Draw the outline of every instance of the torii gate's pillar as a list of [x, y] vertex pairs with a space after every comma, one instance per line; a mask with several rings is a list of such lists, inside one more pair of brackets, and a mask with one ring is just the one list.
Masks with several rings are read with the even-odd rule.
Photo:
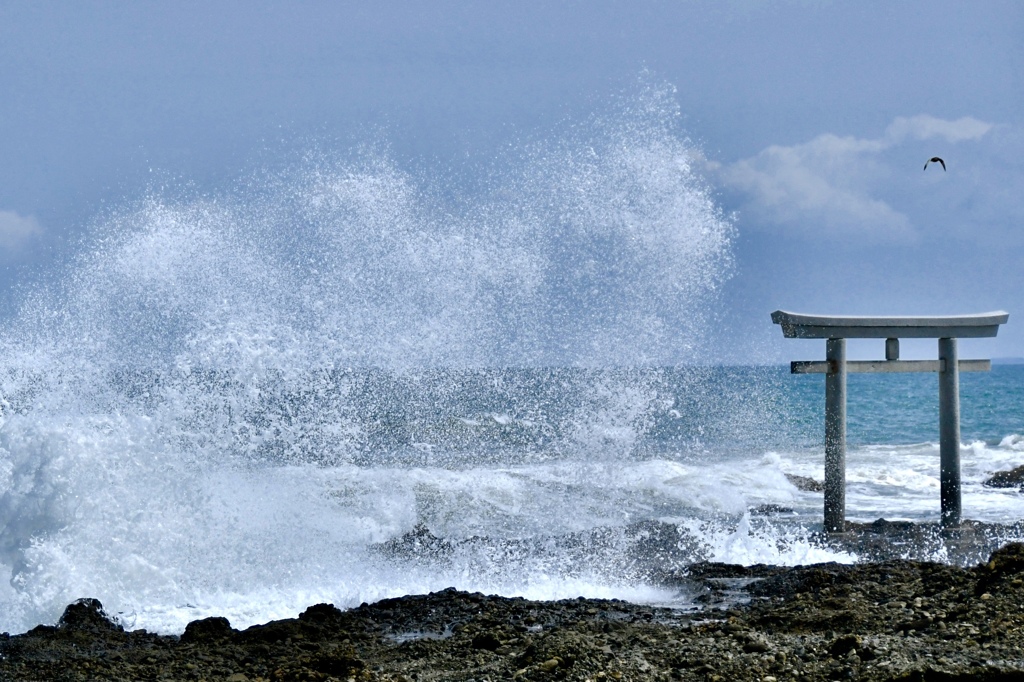
[[846, 425], [846, 386], [847, 382], [846, 359], [846, 340], [842, 338], [828, 338], [826, 344], [826, 359], [827, 363], [825, 395], [825, 468], [824, 495], [824, 531], [829, 532], [845, 532], [845, 487]]
[[939, 383], [940, 470], [941, 523], [943, 527], [955, 527], [961, 523], [960, 435], [959, 382], [957, 338], [938, 338], [938, 353], [940, 362]]

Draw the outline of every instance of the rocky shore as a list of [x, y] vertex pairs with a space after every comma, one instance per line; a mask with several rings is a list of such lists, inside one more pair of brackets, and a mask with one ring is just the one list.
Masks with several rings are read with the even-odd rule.
[[699, 680], [703, 681], [772, 680], [1024, 680], [1024, 544], [1013, 543], [994, 552], [989, 561], [967, 569], [936, 563], [895, 560], [855, 565], [824, 564], [793, 568], [702, 563], [675, 577], [681, 589], [695, 591], [704, 609], [690, 612], [605, 600], [584, 599], [538, 602], [448, 590], [427, 595], [386, 600], [346, 611], [324, 604], [312, 606], [295, 619], [277, 621], [237, 631], [222, 617], [191, 622], [181, 637], [156, 635], [142, 630], [127, 632], [106, 618], [98, 601], [85, 599], [69, 606], [57, 626], [41, 626], [18, 636], [0, 635], [0, 680], [225, 680], [230, 682], [360, 680]]

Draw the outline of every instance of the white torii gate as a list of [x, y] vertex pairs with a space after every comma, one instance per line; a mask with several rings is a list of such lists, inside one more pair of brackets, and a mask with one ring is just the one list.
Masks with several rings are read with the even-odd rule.
[[[940, 477], [941, 523], [943, 527], [959, 526], [961, 518], [959, 371], [989, 371], [991, 360], [958, 360], [957, 338], [995, 337], [1001, 324], [1007, 321], [1008, 313], [1002, 311], [959, 316], [905, 317], [878, 316], [874, 317], [808, 315], [777, 310], [771, 314], [773, 323], [781, 325], [785, 338], [826, 338], [826, 361], [796, 361], [791, 363], [791, 374], [824, 373], [826, 377], [825, 434], [824, 528], [828, 532], [843, 532], [845, 528], [846, 384], [846, 372], [939, 372]], [[886, 338], [885, 361], [846, 361], [846, 338]], [[938, 360], [899, 361], [899, 338], [938, 338]]]

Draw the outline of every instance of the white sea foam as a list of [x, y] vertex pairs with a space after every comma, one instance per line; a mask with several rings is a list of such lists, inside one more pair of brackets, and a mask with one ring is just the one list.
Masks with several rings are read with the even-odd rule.
[[1017, 434], [1010, 434], [1003, 438], [999, 444], [1000, 448], [1008, 449], [1016, 451], [1024, 450], [1024, 436]]
[[[870, 521], [880, 518], [892, 520], [937, 521], [939, 517], [939, 449], [935, 442], [906, 445], [877, 445], [852, 447], [847, 455], [846, 466], [847, 496], [847, 515], [851, 520]], [[996, 446], [978, 442], [961, 445], [962, 502], [965, 517], [989, 523], [1008, 523], [1024, 517], [1024, 495], [1018, 495], [1016, 489], [996, 489], [985, 487], [981, 484], [996, 471], [1009, 469], [1019, 463], [1019, 453], [1004, 441]], [[823, 454], [819, 449], [779, 455], [779, 466], [787, 472], [823, 480]], [[820, 505], [820, 493], [813, 497], [814, 505]], [[807, 511], [820, 513], [820, 509], [812, 507]]]
[[[784, 457], [768, 456], [749, 461], [737, 459], [708, 466], [669, 460], [583, 462], [574, 460], [508, 467], [389, 467], [293, 465], [274, 467], [208, 469], [180, 480], [183, 489], [164, 493], [146, 511], [140, 500], [122, 500], [123, 508], [88, 508], [74, 521], [23, 551], [27, 564], [6, 597], [13, 629], [43, 619], [83, 593], [96, 596], [138, 627], [177, 633], [191, 619], [218, 614], [241, 626], [296, 614], [311, 603], [325, 601], [348, 607], [386, 597], [437, 590], [447, 587], [548, 599], [579, 596], [612, 597], [662, 603], [681, 598], [644, 585], [641, 556], [653, 530], [634, 525], [650, 519], [681, 530], [680, 540], [651, 546], [668, 568], [680, 569], [694, 560], [790, 565], [858, 559], [853, 553], [824, 549], [809, 537], [820, 518], [820, 495], [796, 492], [783, 476]], [[446, 544], [440, 551], [385, 552], [373, 548], [422, 528]], [[754, 518], [746, 509], [764, 503], [792, 505], [799, 518]], [[937, 509], [937, 496], [920, 492], [916, 507], [903, 502], [902, 510]], [[867, 508], [872, 498], [851, 484], [850, 509]], [[1006, 494], [978, 491], [979, 499], [1007, 499]], [[975, 511], [969, 491], [964, 506]]]
[[[226, 615], [238, 626], [295, 614], [310, 603], [328, 601], [345, 607], [389, 596], [442, 589], [453, 584], [465, 589], [551, 599], [581, 595], [665, 601], [665, 592], [644, 586], [626, 566], [631, 542], [628, 523], [662, 516], [692, 530], [705, 549], [697, 555], [680, 554], [680, 564], [701, 558], [738, 562], [794, 563], [838, 558], [810, 548], [804, 539], [751, 531], [746, 516], [735, 526], [729, 517], [713, 515], [697, 526], [692, 520], [703, 502], [724, 484], [704, 477], [706, 491], [693, 497], [700, 480], [685, 489], [671, 482], [683, 469], [672, 461], [625, 464], [566, 463], [505, 469], [446, 469], [289, 466], [255, 470], [222, 469], [187, 478], [189, 510], [167, 492], [146, 512], [137, 512], [138, 502], [128, 506], [133, 516], [124, 518], [125, 509], [94, 509], [23, 551], [27, 566], [20, 571], [8, 603], [26, 626], [84, 594], [93, 595], [139, 627], [179, 632], [189, 620], [214, 614]], [[370, 551], [369, 547], [414, 531], [419, 523], [454, 546], [447, 554], [390, 557]], [[595, 530], [603, 542], [590, 549], [563, 548], [560, 537]], [[179, 502], [173, 514], [162, 513], [169, 500]]]
[[[531, 366], [616, 367], [671, 363], [700, 345], [704, 303], [728, 274], [733, 228], [692, 166], [691, 144], [678, 132], [679, 113], [668, 89], [645, 86], [637, 97], [621, 99], [607, 114], [517, 148], [467, 197], [430, 172], [417, 177], [373, 149], [339, 157], [319, 152], [280, 174], [257, 173], [217, 197], [160, 191], [103, 216], [58, 285], [30, 292], [17, 319], [3, 331], [0, 365], [0, 563], [13, 577], [0, 596], [0, 629], [16, 631], [57, 618], [66, 602], [94, 596], [135, 626], [180, 632], [187, 619], [220, 612], [240, 625], [294, 613], [314, 600], [343, 605], [450, 585], [545, 597], [579, 594], [637, 596], [651, 591], [615, 568], [587, 573], [553, 544], [501, 556], [502, 542], [558, 536], [657, 516], [657, 507], [711, 509], [713, 495], [664, 484], [664, 464], [625, 466], [649, 425], [657, 392], [641, 382], [596, 382], [552, 431], [542, 404], [518, 414], [493, 409], [424, 425], [400, 417], [409, 398], [390, 385], [430, 367]], [[486, 537], [439, 562], [397, 562], [372, 551], [373, 546], [414, 530], [419, 523], [450, 542]], [[499, 454], [479, 451], [483, 467], [457, 438], [484, 437], [502, 445]], [[503, 453], [555, 463], [535, 468], [503, 465]], [[417, 456], [423, 467], [394, 465]]]

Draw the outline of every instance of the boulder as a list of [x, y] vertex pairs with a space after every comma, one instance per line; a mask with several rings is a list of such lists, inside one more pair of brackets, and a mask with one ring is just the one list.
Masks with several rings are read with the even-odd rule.
[[984, 486], [996, 488], [1006, 488], [1019, 487], [1024, 485], [1024, 464], [1011, 470], [997, 472], [988, 479], [983, 482]]
[[185, 630], [180, 639], [181, 643], [195, 643], [215, 641], [229, 637], [234, 631], [225, 617], [210, 617], [204, 619], [196, 620], [187, 624]]
[[992, 590], [1007, 578], [1013, 578], [1024, 571], [1024, 543], [1016, 542], [1011, 542], [992, 553], [988, 562], [979, 566], [975, 569], [978, 573], [979, 579], [975, 590], [976, 594], [981, 595]]
[[496, 651], [501, 645], [500, 639], [491, 632], [483, 632], [474, 636], [471, 643], [472, 648], [491, 651]]
[[1011, 542], [992, 553], [986, 567], [991, 572], [1002, 575], [1006, 575], [1024, 572], [1024, 543], [1018, 542]]
[[298, 616], [300, 621], [314, 622], [337, 621], [342, 615], [342, 611], [333, 605], [324, 603], [320, 603], [309, 607]]
[[105, 630], [120, 631], [124, 629], [112, 620], [105, 612], [99, 600], [92, 598], [83, 598], [67, 606], [58, 623], [58, 627], [63, 629], [101, 631]]
[[790, 474], [786, 473], [785, 476], [787, 480], [799, 490], [809, 492], [824, 492], [824, 483], [808, 477]]

